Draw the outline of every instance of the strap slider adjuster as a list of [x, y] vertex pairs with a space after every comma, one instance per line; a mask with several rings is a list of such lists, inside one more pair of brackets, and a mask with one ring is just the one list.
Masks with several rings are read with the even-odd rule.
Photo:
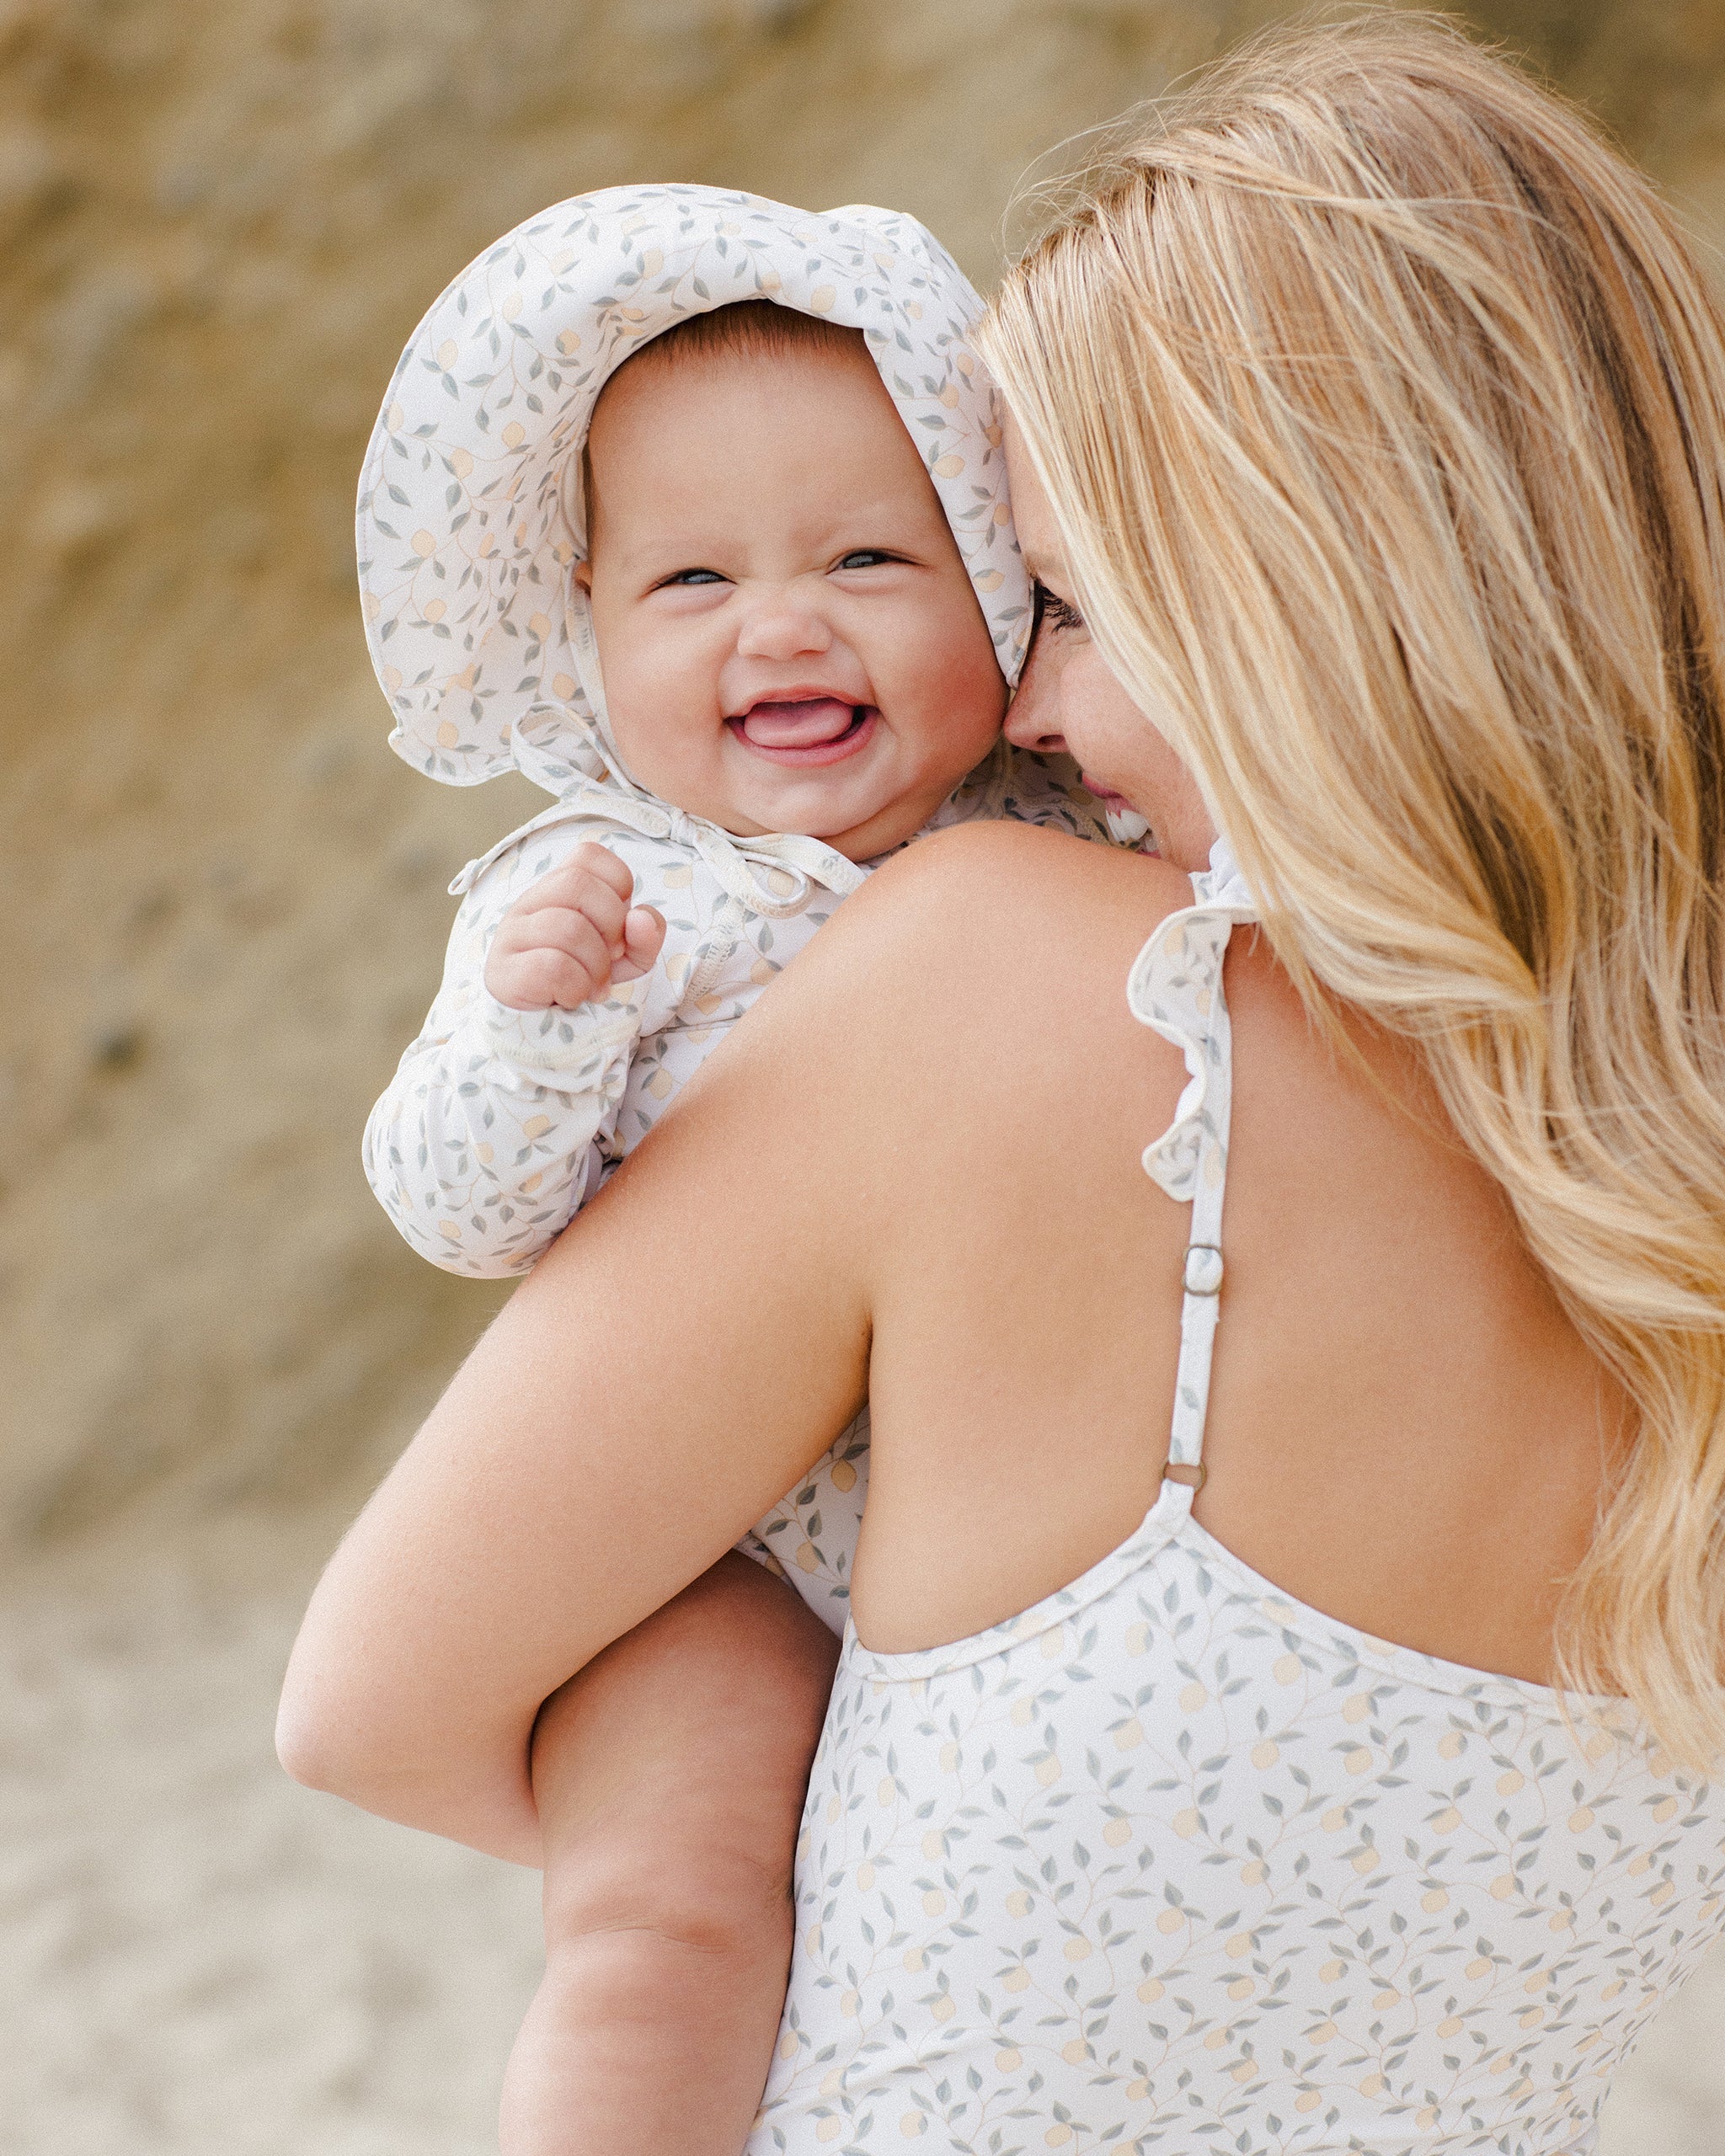
[[1222, 1250], [1214, 1245], [1194, 1242], [1188, 1246], [1184, 1258], [1183, 1284], [1186, 1294], [1197, 1296], [1215, 1296], [1220, 1294], [1225, 1275]]

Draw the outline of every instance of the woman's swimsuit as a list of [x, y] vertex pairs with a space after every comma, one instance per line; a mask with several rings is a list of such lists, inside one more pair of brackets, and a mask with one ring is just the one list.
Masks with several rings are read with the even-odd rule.
[[1621, 1702], [1557, 1693], [1384, 1642], [1296, 1602], [1243, 1565], [1194, 1519], [1220, 1289], [1231, 1061], [1221, 965], [1233, 923], [1253, 917], [1250, 895], [1220, 846], [1190, 906], [1161, 924], [1132, 969], [1134, 1014], [1183, 1048], [1190, 1076], [1174, 1123], [1144, 1158], [1162, 1187], [1193, 1205], [1170, 1462], [1156, 1502], [1129, 1540], [1061, 1591], [975, 1638], [916, 1652], [873, 1653], [849, 1628], [809, 1796], [798, 1860], [797, 1948], [777, 2052], [747, 2156], [898, 2150], [908, 2141], [975, 2156], [1301, 2152], [1584, 2156], [1611, 2073], [1667, 1993], [1725, 1926], [1725, 1787], [1675, 1772]]

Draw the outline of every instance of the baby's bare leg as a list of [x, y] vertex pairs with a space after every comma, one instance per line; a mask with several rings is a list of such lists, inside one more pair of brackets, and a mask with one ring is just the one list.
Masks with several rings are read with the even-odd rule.
[[760, 2099], [782, 2010], [793, 1931], [791, 1878], [801, 1809], [839, 1644], [784, 1582], [734, 1553], [602, 1655], [546, 1704], [535, 1735], [532, 1776], [544, 1832], [547, 1970], [508, 2064], [500, 2124], [502, 2156], [738, 2156]]

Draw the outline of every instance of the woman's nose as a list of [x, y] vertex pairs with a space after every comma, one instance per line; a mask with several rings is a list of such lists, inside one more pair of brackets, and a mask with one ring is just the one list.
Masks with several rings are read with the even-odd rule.
[[1068, 745], [1058, 725], [1059, 707], [1048, 664], [1039, 654], [1037, 643], [1033, 643], [1016, 693], [1008, 709], [1003, 729], [1007, 739], [1015, 745], [1038, 754], [1050, 755], [1065, 753]]
[[834, 643], [831, 628], [817, 609], [784, 592], [771, 596], [763, 595], [746, 613], [738, 637], [737, 649], [741, 657], [782, 662], [798, 657], [825, 654]]

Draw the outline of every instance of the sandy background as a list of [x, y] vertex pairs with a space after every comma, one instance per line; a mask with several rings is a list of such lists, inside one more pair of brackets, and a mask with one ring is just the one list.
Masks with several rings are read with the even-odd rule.
[[[390, 757], [352, 596], [351, 496], [365, 435], [399, 348], [431, 296], [490, 237], [547, 202], [598, 184], [667, 177], [736, 184], [810, 204], [874, 199], [923, 216], [985, 285], [999, 255], [1001, 205], [1032, 155], [1145, 93], [1278, 8], [1198, 0], [0, 0], [0, 2152], [30, 2156], [449, 2156], [486, 2149], [501, 2056], [534, 1974], [532, 1881], [292, 1790], [270, 1764], [269, 1715], [291, 1627], [321, 1556], [495, 1302], [410, 1258], [369, 1198], [356, 1161], [363, 1113], [430, 997], [456, 867], [537, 803], [526, 788], [445, 793]], [[1472, 12], [1594, 101], [1665, 179], [1704, 233], [1725, 233], [1725, 4], [1512, 0]], [[1725, 2152], [1725, 1961], [1675, 2004], [1613, 2100], [1610, 2156]]]

